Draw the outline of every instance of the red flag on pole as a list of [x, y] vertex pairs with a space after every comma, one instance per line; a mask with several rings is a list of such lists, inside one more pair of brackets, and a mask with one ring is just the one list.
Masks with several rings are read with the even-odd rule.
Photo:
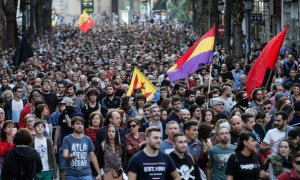
[[256, 60], [249, 73], [247, 77], [246, 84], [247, 98], [250, 99], [250, 95], [253, 89], [254, 89], [261, 86], [263, 82], [267, 68], [274, 68], [275, 65], [278, 58], [278, 55], [288, 29], [287, 25], [281, 32], [271, 39], [271, 40], [265, 47]]
[[86, 12], [82, 12], [84, 13], [78, 18], [77, 22], [79, 26], [79, 29], [84, 32], [87, 32], [95, 23], [91, 18]]

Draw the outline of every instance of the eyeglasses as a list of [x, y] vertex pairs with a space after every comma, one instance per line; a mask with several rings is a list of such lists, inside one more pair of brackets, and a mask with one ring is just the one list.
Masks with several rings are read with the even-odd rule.
[[300, 165], [300, 161], [295, 161], [296, 166], [297, 165]]
[[134, 128], [138, 125], [129, 125], [129, 128]]

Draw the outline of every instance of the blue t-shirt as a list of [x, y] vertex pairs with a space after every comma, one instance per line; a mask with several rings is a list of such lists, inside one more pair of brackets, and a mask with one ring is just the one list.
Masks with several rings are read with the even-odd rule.
[[167, 139], [163, 141], [162, 142], [160, 147], [160, 151], [166, 154], [169, 154], [174, 151], [174, 147], [173, 144], [168, 141], [168, 139]]
[[225, 180], [226, 178], [225, 172], [226, 168], [227, 162], [231, 154], [233, 154], [237, 146], [230, 144], [230, 146], [226, 148], [222, 148], [221, 146], [217, 145], [216, 145], [209, 150], [209, 158], [211, 162], [212, 168], [212, 179], [221, 180]]
[[163, 180], [170, 179], [170, 173], [176, 170], [176, 167], [173, 161], [170, 156], [163, 153], [159, 151], [157, 156], [153, 157], [148, 157], [150, 156], [146, 155], [144, 151], [141, 151], [136, 154], [130, 159], [128, 167], [127, 172], [132, 172], [137, 174], [137, 180], [149, 180], [158, 179]]
[[85, 135], [84, 134], [82, 138], [74, 138], [72, 134], [65, 137], [64, 137], [62, 145], [63, 150], [67, 149], [68, 151], [69, 149], [69, 153], [76, 156], [76, 158], [67, 162], [66, 172], [66, 176], [87, 176], [92, 175], [90, 164], [89, 153], [94, 151], [94, 146], [92, 141], [91, 138]]

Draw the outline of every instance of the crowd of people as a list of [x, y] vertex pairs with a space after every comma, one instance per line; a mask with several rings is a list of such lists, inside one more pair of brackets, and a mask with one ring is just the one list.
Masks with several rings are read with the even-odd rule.
[[[15, 49], [1, 50], [0, 63], [0, 126], [1, 130], [0, 145], [1, 176], [2, 180], [21, 179], [38, 179], [49, 180], [53, 179], [82, 180], [103, 179], [107, 180], [120, 179], [152, 179], [215, 180], [232, 179], [255, 180], [259, 179], [284, 180], [300, 178], [300, 126], [300, 52], [295, 45], [289, 48], [285, 44], [281, 50], [271, 83], [271, 88], [255, 88], [249, 100], [245, 91], [247, 74], [251, 65], [262, 49], [259, 43], [249, 55], [249, 65], [243, 60], [234, 60], [219, 44], [215, 49], [211, 73], [209, 65], [203, 65], [194, 73], [184, 79], [172, 82], [168, 79], [167, 71], [176, 61], [198, 38], [188, 26], [145, 23], [128, 26], [103, 24], [96, 25], [87, 33], [82, 33], [75, 27], [64, 25], [54, 27], [53, 31], [37, 38], [32, 46], [35, 55], [25, 61], [19, 66], [15, 66], [13, 60]], [[141, 88], [135, 88], [132, 94], [127, 93], [131, 80], [134, 67], [138, 67], [149, 80], [156, 86], [157, 90], [152, 100], [147, 100]]]

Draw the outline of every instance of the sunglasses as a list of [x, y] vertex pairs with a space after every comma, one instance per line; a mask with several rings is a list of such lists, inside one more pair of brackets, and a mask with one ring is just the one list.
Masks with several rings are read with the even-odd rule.
[[296, 166], [297, 165], [300, 165], [300, 161], [295, 161]]
[[129, 125], [129, 128], [134, 128], [138, 125]]
[[270, 110], [272, 108], [270, 107], [265, 107], [262, 109], [266, 110]]

